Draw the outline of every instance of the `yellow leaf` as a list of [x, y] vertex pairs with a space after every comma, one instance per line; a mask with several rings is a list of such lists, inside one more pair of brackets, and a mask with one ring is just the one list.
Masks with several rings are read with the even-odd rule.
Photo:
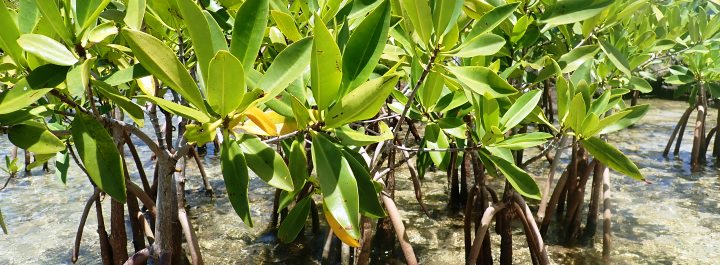
[[277, 132], [275, 126], [266, 114], [256, 107], [252, 107], [245, 112], [245, 115], [252, 121], [252, 125], [246, 123], [250, 128], [253, 125], [257, 127], [264, 132], [258, 135], [263, 135], [276, 136]]
[[338, 223], [324, 204], [323, 205], [323, 209], [324, 215], [334, 234], [343, 242], [348, 245], [352, 247], [360, 247], [358, 239], [354, 238]]

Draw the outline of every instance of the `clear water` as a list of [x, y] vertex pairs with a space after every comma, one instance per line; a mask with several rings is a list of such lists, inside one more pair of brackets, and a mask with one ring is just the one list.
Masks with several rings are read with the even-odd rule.
[[[709, 160], [708, 165], [701, 173], [691, 173], [688, 166], [692, 129], [687, 128], [679, 158], [662, 158], [664, 146], [675, 124], [686, 107], [686, 103], [661, 100], [645, 100], [653, 106], [647, 116], [633, 128], [611, 136], [610, 140], [635, 161], [652, 184], [643, 183], [612, 173], [613, 219], [613, 241], [612, 260], [614, 264], [712, 264], [720, 261], [720, 201], [718, 172]], [[190, 162], [186, 195], [193, 224], [199, 237], [203, 256], [207, 264], [317, 264], [325, 234], [314, 236], [308, 230], [298, 244], [282, 245], [266, 229], [270, 221], [271, 203], [274, 192], [255, 177], [250, 183], [252, 217], [256, 227], [248, 228], [235, 214], [226, 197], [217, 159], [210, 150], [204, 161], [217, 196], [212, 198], [205, 195], [196, 168]], [[38, 169], [12, 180], [7, 188], [0, 192], [0, 206], [10, 230], [10, 235], [0, 234], [0, 264], [69, 264], [75, 234], [83, 206], [92, 189], [86, 178], [73, 168], [65, 185], [52, 173], [44, 173]], [[462, 218], [448, 216], [446, 210], [446, 179], [443, 173], [429, 174], [423, 182], [424, 198], [433, 218], [425, 217], [414, 198], [408, 174], [401, 172], [397, 175], [399, 189], [396, 193], [398, 204], [408, 229], [408, 235], [422, 264], [463, 264], [463, 243]], [[558, 264], [591, 264], [600, 262], [602, 245], [601, 238], [597, 236], [591, 246], [572, 248], [549, 245], [550, 260]], [[97, 224], [93, 209], [85, 227], [78, 264], [100, 264], [96, 229]], [[521, 229], [514, 233], [515, 264], [530, 263]], [[538, 163], [530, 169], [539, 182], [544, 181], [548, 164]], [[0, 138], [0, 157], [8, 154], [11, 146], [6, 138]], [[395, 250], [386, 263], [402, 263], [401, 253]], [[713, 126], [717, 111], [712, 109], [707, 121]], [[141, 156], [150, 164], [148, 151], [141, 147]], [[104, 199], [105, 215], [109, 216], [109, 201]], [[493, 240], [496, 245], [500, 238], [492, 233]], [[0, 182], [7, 176], [0, 174]]]

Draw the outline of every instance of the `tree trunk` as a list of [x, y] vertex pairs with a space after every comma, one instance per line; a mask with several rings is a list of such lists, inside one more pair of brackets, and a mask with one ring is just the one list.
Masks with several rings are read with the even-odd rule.
[[691, 167], [693, 171], [698, 170], [705, 159], [701, 150], [704, 145], [705, 141], [705, 124], [706, 112], [707, 104], [705, 100], [705, 91], [704, 84], [700, 80], [699, 85], [698, 97], [697, 116], [694, 131], [694, 136], [692, 152], [691, 157]]

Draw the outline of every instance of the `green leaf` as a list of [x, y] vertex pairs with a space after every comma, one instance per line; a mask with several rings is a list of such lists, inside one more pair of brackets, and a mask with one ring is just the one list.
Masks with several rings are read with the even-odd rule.
[[439, 119], [437, 123], [440, 127], [445, 133], [454, 137], [462, 139], [466, 139], [467, 128], [466, 124], [462, 119], [455, 117], [446, 117]]
[[428, 75], [426, 80], [418, 91], [418, 98], [422, 105], [428, 109], [432, 109], [438, 101], [442, 93], [445, 84], [445, 80], [442, 74], [438, 73], [434, 71], [429, 71]]
[[237, 141], [244, 154], [247, 162], [250, 169], [264, 181], [272, 186], [283, 190], [290, 191], [294, 191], [293, 181], [289, 170], [282, 157], [270, 147], [264, 143], [256, 136], [248, 134], [243, 134]]
[[394, 74], [370, 80], [366, 82], [343, 97], [327, 111], [326, 117], [326, 128], [335, 128], [351, 122], [368, 119], [377, 114], [399, 79], [399, 75]]
[[601, 48], [608, 57], [613, 64], [617, 68], [628, 76], [631, 76], [631, 70], [627, 59], [617, 48], [613, 46], [605, 40], [600, 39], [599, 42]]
[[576, 70], [587, 61], [592, 59], [598, 51], [598, 45], [587, 45], [580, 47], [576, 48], [569, 52], [561, 56], [558, 62], [562, 69], [562, 73], [568, 73]]
[[312, 93], [319, 110], [324, 110], [328, 108], [333, 101], [337, 98], [342, 80], [342, 55], [332, 35], [322, 22], [319, 17], [315, 17], [316, 20], [314, 30], [313, 51], [311, 57], [311, 83]]
[[528, 27], [532, 20], [529, 16], [525, 15], [518, 19], [514, 26], [513, 26], [511, 38], [511, 42], [515, 43], [521, 39], [524, 35], [527, 30]]
[[210, 39], [213, 49], [213, 51], [217, 53], [219, 50], [228, 51], [229, 50], [225, 34], [220, 26], [213, 16], [206, 10], [201, 10], [208, 24], [211, 39]]
[[141, 98], [152, 102], [156, 104], [164, 110], [169, 112], [175, 115], [183, 117], [203, 123], [210, 122], [210, 117], [204, 113], [197, 110], [193, 108], [181, 105], [165, 99], [147, 95], [139, 95], [135, 98]]
[[18, 17], [17, 16], [19, 32], [23, 33], [31, 33], [37, 24], [39, 19], [39, 11], [35, 0], [20, 0], [18, 10], [17, 9]]
[[225, 185], [228, 193], [228, 197], [235, 212], [243, 221], [247, 226], [252, 227], [253, 225], [250, 213], [248, 195], [249, 177], [247, 164], [242, 152], [235, 140], [230, 139], [226, 135], [220, 151], [221, 167], [222, 173]]
[[639, 77], [634, 76], [630, 78], [630, 82], [629, 83], [632, 88], [642, 93], [648, 93], [652, 92], [653, 88], [652, 87], [647, 80], [644, 79]]
[[345, 145], [356, 146], [365, 146], [371, 144], [376, 143], [387, 140], [393, 139], [393, 135], [386, 123], [380, 121], [380, 128], [381, 130], [380, 135], [367, 135], [363, 132], [358, 131], [353, 129], [348, 126], [339, 127], [335, 129], [335, 133], [340, 142]]
[[542, 96], [541, 90], [533, 90], [519, 97], [502, 117], [500, 120], [501, 130], [504, 133], [508, 131], [513, 128], [525, 119], [532, 111], [536, 107]]
[[245, 1], [239, 9], [235, 17], [235, 21], [233, 29], [230, 51], [234, 56], [240, 60], [245, 68], [253, 68], [254, 63], [260, 49], [267, 24], [269, 9], [269, 0], [255, 0], [253, 1]]
[[463, 0], [443, 0], [441, 1], [433, 1], [434, 4], [432, 12], [433, 18], [433, 24], [436, 36], [436, 41], [438, 41], [454, 27], [458, 19], [462, 12]]
[[148, 34], [136, 30], [123, 29], [123, 35], [127, 41], [135, 56], [146, 69], [165, 84], [169, 86], [180, 94], [190, 103], [203, 112], [206, 112], [205, 105], [197, 85], [184, 66], [178, 59], [174, 51], [158, 39]]
[[610, 116], [600, 121], [603, 127], [599, 134], [605, 134], [621, 130], [626, 128], [640, 120], [644, 115], [648, 112], [650, 105], [645, 104], [631, 107], [624, 109], [623, 112], [629, 112], [621, 118], [614, 121], [608, 120]]
[[513, 150], [521, 150], [540, 145], [545, 143], [547, 139], [554, 137], [550, 134], [542, 132], [531, 132], [533, 133], [517, 134], [512, 136], [500, 142], [494, 144], [493, 146], [499, 148], [503, 148]]
[[533, 178], [527, 173], [518, 167], [512, 162], [496, 156], [488, 154], [485, 152], [480, 153], [489, 158], [492, 162], [502, 173], [511, 185], [517, 192], [526, 197], [537, 200], [541, 200], [541, 194], [539, 188]]
[[64, 143], [59, 139], [42, 124], [34, 121], [28, 121], [24, 123], [12, 126], [8, 131], [8, 139], [13, 145], [31, 152], [39, 154], [53, 154], [61, 151], [65, 149]]
[[192, 0], [176, 0], [178, 8], [182, 17], [183, 21], [187, 28], [190, 36], [193, 41], [194, 54], [197, 60], [202, 78], [206, 83], [208, 80], [208, 71], [210, 61], [216, 53], [213, 46], [212, 39], [210, 31], [210, 27], [201, 10]]
[[67, 26], [64, 22], [65, 20], [62, 16], [60, 12], [62, 9], [59, 8], [56, 0], [36, 0], [36, 4], [42, 15], [45, 19], [43, 20], [59, 35], [61, 40], [66, 44], [70, 45], [73, 44], [73, 37], [71, 32], [72, 28]]
[[279, 11], [275, 10], [271, 10], [270, 13], [277, 26], [284, 35], [291, 41], [296, 42], [303, 38], [303, 35], [299, 32], [296, 24], [295, 23], [295, 19], [290, 15], [286, 13]]
[[289, 153], [288, 162], [288, 166], [291, 176], [293, 180], [294, 189], [294, 193], [298, 193], [302, 189], [306, 182], [308, 177], [308, 169], [307, 158], [305, 148], [305, 141], [296, 139], [292, 142]]
[[559, 121], [562, 123], [568, 113], [569, 106], [569, 102], [571, 102], [571, 98], [574, 94], [570, 85], [566, 79], [560, 74], [556, 80], [556, 91], [557, 105]]
[[76, 1], [75, 6], [75, 14], [78, 21], [77, 22], [81, 27], [81, 32], [88, 28], [95, 23], [100, 14], [110, 2], [110, 0], [86, 0], [84, 1]]
[[210, 62], [207, 83], [207, 101], [212, 109], [223, 117], [234, 111], [240, 106], [246, 90], [245, 77], [244, 69], [240, 61], [227, 51], [222, 50], [217, 52]]
[[479, 35], [471, 40], [467, 41], [462, 44], [457, 48], [450, 51], [449, 54], [459, 57], [466, 57], [487, 56], [496, 54], [505, 44], [505, 39], [497, 35], [490, 33], [487, 33]]
[[391, 15], [391, 9], [389, 1], [383, 0], [381, 4], [364, 19], [355, 29], [348, 40], [343, 52], [342, 63], [343, 83], [344, 91], [349, 91], [363, 83], [369, 78], [377, 63], [387, 42]]
[[63, 150], [65, 151], [58, 152], [56, 156], [55, 162], [56, 170], [56, 175], [60, 178], [63, 183], [63, 184], [67, 184], [67, 180], [68, 170], [70, 166], [70, 157], [67, 150]]
[[113, 72], [114, 73], [99, 79], [112, 86], [117, 86], [121, 84], [127, 83], [140, 78], [145, 77], [151, 74], [140, 64], [137, 64], [130, 66], [121, 70]]
[[13, 112], [29, 106], [49, 92], [56, 86], [63, 82], [69, 68], [67, 67], [49, 64], [38, 67], [34, 70], [25, 78], [18, 81], [12, 89], [7, 90], [0, 94], [0, 114], [5, 114]]
[[360, 238], [359, 225], [359, 196], [356, 178], [354, 177], [352, 169], [348, 161], [343, 155], [340, 149], [333, 144], [327, 137], [321, 133], [315, 133], [312, 137], [312, 157], [315, 168], [326, 207], [340, 226], [347, 232], [349, 236], [356, 240]]
[[562, 0], [554, 3], [544, 13], [542, 18], [539, 22], [551, 25], [558, 25], [574, 23], [588, 19], [598, 14], [614, 2], [613, 0]]
[[432, 18], [430, 7], [427, 0], [401, 0], [401, 5], [405, 11], [403, 14], [407, 16], [413, 26], [415, 31], [418, 35], [420, 37], [419, 42], [420, 45], [425, 46], [429, 42], [433, 29], [433, 21], [428, 18]]
[[216, 120], [218, 121], [199, 124], [190, 124], [186, 125], [186, 129], [183, 135], [184, 135], [187, 140], [188, 144], [193, 144], [202, 145], [206, 143], [214, 141], [216, 137], [216, 133], [218, 128], [222, 125], [223, 119]]
[[586, 117], [587, 113], [586, 104], [582, 95], [582, 93], [578, 93], [573, 97], [568, 114], [568, 118], [567, 122], [570, 127], [577, 132], [582, 131], [581, 127], [582, 123]]
[[25, 51], [34, 55], [48, 62], [56, 65], [65, 66], [74, 65], [78, 60], [64, 45], [47, 36], [36, 34], [24, 34], [16, 41]]
[[481, 17], [477, 21], [467, 36], [467, 39], [471, 39], [482, 34], [490, 32], [504, 21], [511, 15], [520, 4], [521, 3], [517, 2], [496, 7], [486, 13]]
[[584, 148], [599, 161], [607, 165], [614, 170], [625, 175], [629, 176], [638, 180], [644, 180], [644, 178], [635, 164], [616, 148], [602, 140], [596, 137], [592, 137], [587, 139], [581, 139], [581, 142]]
[[[444, 149], [449, 147], [449, 141], [437, 123], [430, 123], [426, 125], [424, 138], [425, 142], [425, 147], [432, 149]], [[447, 152], [435, 151], [429, 152], [430, 157], [435, 165], [439, 168], [444, 170], [446, 168], [449, 161], [449, 156], [447, 156]]]
[[126, 8], [126, 14], [123, 20], [128, 27], [135, 30], [141, 30], [143, 18], [145, 13], [146, 5], [146, 0], [128, 0]]
[[101, 81], [93, 80], [92, 82], [97, 90], [117, 105], [131, 117], [136, 124], [140, 127], [144, 127], [144, 111], [140, 106], [133, 102], [122, 94], [115, 88]]
[[0, 49], [2, 49], [4, 53], [8, 55], [16, 62], [20, 65], [26, 66], [26, 63], [21, 48], [16, 41], [20, 37], [20, 33], [13, 17], [9, 8], [6, 6], [5, 1], [0, 1], [0, 25], [3, 25], [3, 27], [0, 31]]
[[117, 34], [118, 30], [114, 22], [110, 21], [101, 24], [93, 28], [86, 34], [84, 36], [83, 44], [86, 44], [86, 42], [95, 43], [99, 43], [109, 37]]
[[281, 242], [285, 243], [289, 243], [295, 240], [298, 235], [304, 226], [310, 211], [312, 197], [306, 197], [299, 202], [295, 206], [283, 220], [278, 230], [277, 235]]
[[362, 215], [373, 218], [381, 218], [386, 216], [386, 214], [382, 207], [378, 198], [378, 193], [375, 188], [372, 178], [369, 174], [369, 170], [366, 165], [355, 158], [358, 154], [354, 155], [349, 152], [355, 152], [346, 148], [341, 150], [343, 154], [343, 158], [347, 160], [351, 168], [356, 181], [359, 195], [359, 211]]
[[489, 96], [492, 98], [500, 98], [517, 93], [517, 90], [504, 79], [497, 75], [495, 72], [488, 68], [479, 66], [465, 66], [461, 67], [455, 66], [448, 66], [447, 68], [451, 73], [457, 77], [460, 82], [464, 85], [464, 87], [482, 96]]
[[265, 100], [271, 99], [279, 94], [292, 82], [301, 77], [306, 68], [310, 65], [313, 39], [309, 37], [292, 44], [279, 53], [267, 71], [258, 82], [257, 86], [266, 92]]
[[299, 101], [296, 97], [292, 96], [290, 96], [291, 106], [296, 123], [298, 125], [298, 129], [302, 130], [306, 128], [310, 120], [310, 115], [307, 108], [306, 108], [304, 104]]
[[79, 112], [75, 117], [71, 125], [72, 136], [80, 158], [88, 173], [93, 182], [103, 191], [119, 202], [124, 203], [126, 199], [126, 187], [122, 159], [112, 138], [105, 127], [93, 118]]

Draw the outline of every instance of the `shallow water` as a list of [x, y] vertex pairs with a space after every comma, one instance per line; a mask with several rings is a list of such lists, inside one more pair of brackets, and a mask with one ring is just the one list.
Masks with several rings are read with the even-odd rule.
[[[710, 164], [701, 173], [691, 173], [688, 166], [692, 137], [691, 127], [687, 128], [679, 158], [662, 158], [664, 146], [675, 124], [686, 107], [686, 103], [661, 100], [645, 100], [653, 106], [647, 116], [635, 127], [611, 136], [610, 140], [635, 161], [652, 185], [612, 173], [613, 237], [612, 259], [614, 264], [712, 264], [720, 260], [720, 202], [718, 171]], [[271, 203], [274, 191], [257, 178], [251, 179], [250, 196], [254, 228], [248, 228], [235, 214], [226, 197], [217, 159], [210, 150], [205, 162], [216, 196], [205, 196], [196, 168], [190, 162], [186, 194], [192, 221], [199, 237], [203, 256], [207, 264], [316, 264], [326, 234], [315, 236], [308, 230], [298, 244], [278, 245], [273, 235], [265, 229], [270, 221]], [[68, 264], [71, 250], [83, 206], [92, 189], [86, 178], [73, 168], [65, 185], [52, 172], [45, 174], [37, 168], [31, 174], [13, 179], [7, 189], [0, 191], [0, 208], [5, 217], [10, 235], [0, 235], [0, 264]], [[433, 218], [425, 217], [416, 201], [407, 174], [397, 174], [399, 189], [396, 193], [398, 204], [408, 229], [408, 235], [422, 264], [463, 264], [463, 243], [462, 218], [448, 217], [445, 207], [446, 179], [443, 173], [428, 174], [423, 183], [424, 198]], [[596, 237], [591, 246], [572, 248], [549, 245], [550, 260], [558, 264], [591, 264], [600, 262], [602, 245], [601, 237]], [[100, 264], [95, 214], [92, 210], [84, 231], [79, 264]], [[516, 256], [513, 263], [524, 264], [530, 263], [521, 229], [516, 229], [514, 239]], [[539, 182], [544, 181], [548, 165], [539, 162], [530, 169]], [[402, 263], [401, 254], [397, 249], [382, 263]], [[0, 157], [9, 153], [10, 145], [5, 137], [0, 142]], [[109, 219], [109, 199], [104, 199], [105, 221]], [[712, 125], [718, 112], [712, 108], [707, 121]], [[149, 153], [141, 147], [141, 156], [149, 159]], [[491, 233], [496, 245], [500, 237]], [[134, 169], [130, 166], [131, 174], [136, 177]], [[150, 175], [153, 169], [145, 169]]]

